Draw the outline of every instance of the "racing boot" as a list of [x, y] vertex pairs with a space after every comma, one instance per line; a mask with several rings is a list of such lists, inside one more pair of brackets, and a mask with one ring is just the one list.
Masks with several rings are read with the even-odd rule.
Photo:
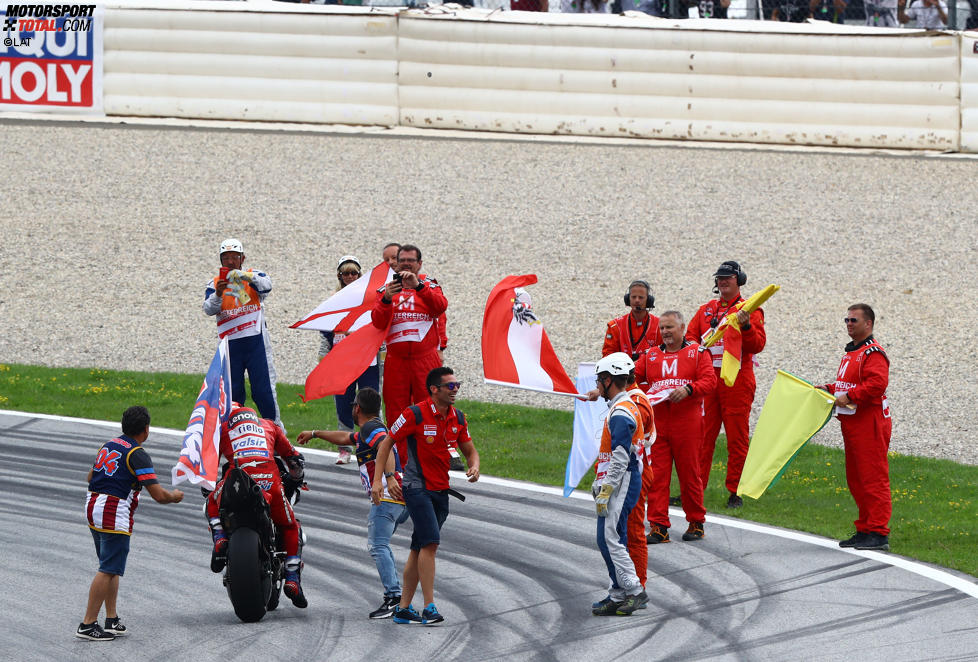
[[297, 556], [287, 558], [286, 565], [286, 574], [284, 587], [283, 589], [285, 594], [297, 608], [306, 608], [308, 604], [301, 587], [300, 572], [301, 562]]
[[213, 533], [214, 547], [213, 545], [210, 567], [213, 573], [220, 573], [226, 565], [227, 561], [227, 555], [228, 539], [222, 529], [215, 529]]

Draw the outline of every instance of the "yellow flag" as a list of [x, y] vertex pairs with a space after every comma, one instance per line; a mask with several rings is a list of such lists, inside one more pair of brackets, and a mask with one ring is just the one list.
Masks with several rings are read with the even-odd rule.
[[743, 310], [749, 313], [756, 311], [762, 305], [776, 292], [780, 290], [780, 286], [772, 284], [757, 292], [746, 300], [737, 305], [721, 322], [717, 327], [712, 335], [701, 344], [705, 347], [710, 347], [722, 338], [728, 326], [732, 324], [736, 319], [738, 311]]
[[776, 378], [767, 396], [754, 432], [738, 488], [738, 495], [758, 498], [779, 479], [788, 464], [802, 447], [829, 421], [833, 411], [834, 396], [791, 374], [778, 370]]

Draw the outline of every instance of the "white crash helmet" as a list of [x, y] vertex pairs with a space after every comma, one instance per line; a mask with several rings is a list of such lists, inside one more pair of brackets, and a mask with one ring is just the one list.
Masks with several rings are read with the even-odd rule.
[[604, 357], [597, 362], [595, 366], [595, 374], [608, 373], [614, 376], [628, 376], [635, 368], [635, 364], [628, 354], [621, 352], [615, 352]]
[[350, 255], [344, 255], [339, 261], [337, 267], [337, 272], [339, 272], [342, 266], [346, 263], [352, 263], [356, 265], [358, 271], [362, 271], [362, 267], [360, 262], [356, 256]]
[[219, 255], [222, 255], [227, 252], [236, 252], [244, 254], [243, 246], [240, 240], [233, 238], [227, 238], [220, 245]]

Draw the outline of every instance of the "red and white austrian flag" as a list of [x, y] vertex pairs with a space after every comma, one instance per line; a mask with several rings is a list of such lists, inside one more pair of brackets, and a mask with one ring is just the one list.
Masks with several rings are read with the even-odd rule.
[[482, 349], [485, 382], [545, 392], [578, 395], [577, 389], [558, 358], [545, 332], [541, 321], [533, 310], [530, 295], [523, 287], [537, 283], [537, 276], [531, 275], [507, 276], [491, 291], [486, 305], [483, 324]]
[[323, 302], [301, 320], [291, 325], [289, 328], [308, 329], [341, 333], [350, 333], [370, 323], [370, 311], [377, 299], [377, 290], [392, 279], [394, 273], [386, 263], [381, 263], [372, 269], [369, 276], [360, 278], [343, 288]]

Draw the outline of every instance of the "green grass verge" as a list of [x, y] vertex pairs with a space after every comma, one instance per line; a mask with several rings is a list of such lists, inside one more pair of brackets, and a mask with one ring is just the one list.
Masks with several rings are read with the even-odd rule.
[[[137, 403], [149, 407], [155, 426], [181, 429], [185, 427], [203, 375], [125, 372], [96, 369], [70, 369], [0, 364], [0, 409], [118, 421], [124, 408]], [[946, 461], [890, 453], [890, 465], [893, 506], [891, 545], [893, 552], [975, 575], [978, 557], [971, 531], [978, 514], [974, 485], [978, 483], [978, 467]], [[850, 536], [856, 510], [845, 483], [843, 451], [810, 443], [792, 462], [782, 479], [758, 501], [746, 499], [742, 511], [728, 511], [725, 507], [727, 493], [723, 485], [724, 462], [716, 461], [704, 499], [709, 511], [835, 538]], [[570, 412], [462, 400], [458, 405], [467, 413], [485, 474], [562, 486], [573, 418]], [[298, 399], [302, 386], [279, 383], [277, 391], [283, 418], [292, 438], [302, 429], [334, 429], [337, 422], [331, 397], [305, 404]], [[714, 458], [727, 457], [722, 436]], [[586, 477], [580, 488], [589, 488], [591, 477]], [[321, 448], [333, 448], [321, 441]]]

